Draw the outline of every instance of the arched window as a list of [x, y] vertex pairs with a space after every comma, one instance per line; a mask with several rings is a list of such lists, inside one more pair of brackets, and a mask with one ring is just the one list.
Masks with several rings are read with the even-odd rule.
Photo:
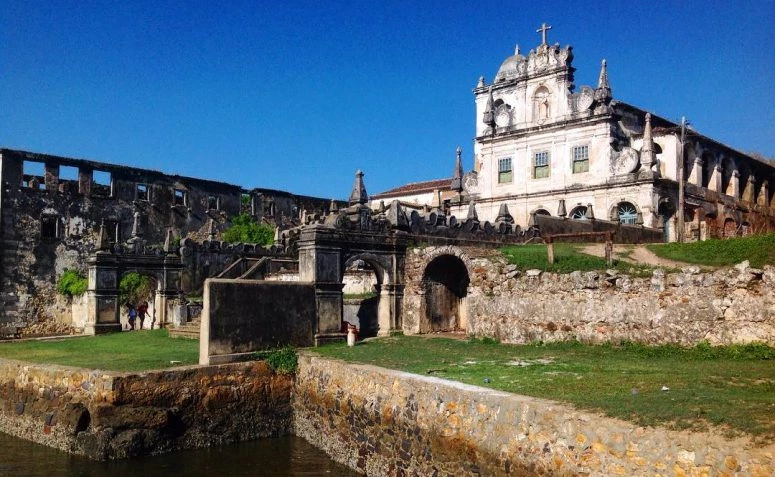
[[624, 224], [635, 225], [637, 220], [637, 209], [632, 203], [628, 202], [620, 202], [617, 206], [617, 210], [619, 218], [619, 223]]
[[534, 214], [538, 215], [542, 215], [549, 216], [552, 215], [545, 209], [540, 208], [540, 209], [535, 210]]
[[570, 215], [569, 215], [571, 219], [576, 220], [587, 220], [587, 216], [586, 215], [587, 211], [587, 207], [585, 206], [578, 206], [571, 210]]

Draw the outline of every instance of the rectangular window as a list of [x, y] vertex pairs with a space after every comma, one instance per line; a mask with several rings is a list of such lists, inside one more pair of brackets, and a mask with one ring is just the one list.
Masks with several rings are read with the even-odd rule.
[[23, 161], [23, 181], [22, 185], [37, 190], [45, 190], [45, 167], [43, 163], [31, 161]]
[[173, 204], [176, 206], [186, 206], [187, 202], [186, 191], [179, 189], [175, 189], [174, 191]]
[[498, 160], [498, 183], [508, 183], [512, 181], [512, 160], [509, 156], [508, 158], [502, 158]]
[[96, 170], [93, 171], [92, 188], [92, 195], [99, 197], [112, 197], [112, 177], [110, 172]]
[[149, 199], [149, 195], [148, 186], [145, 184], [140, 184], [139, 182], [136, 186], [136, 200], [143, 201], [148, 201]]
[[212, 196], [208, 196], [208, 209], [213, 210], [218, 210], [219, 202], [217, 197], [210, 195]]
[[41, 217], [41, 239], [54, 239], [58, 238], [59, 234], [59, 221], [57, 216], [51, 215], [45, 215]]
[[549, 177], [549, 151], [542, 151], [534, 154], [533, 170], [533, 178], [544, 178]]
[[572, 161], [573, 173], [581, 173], [589, 171], [589, 164], [588, 145], [572, 147]]

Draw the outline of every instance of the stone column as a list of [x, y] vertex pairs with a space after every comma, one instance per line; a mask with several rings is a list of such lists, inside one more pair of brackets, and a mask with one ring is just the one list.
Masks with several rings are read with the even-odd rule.
[[93, 171], [89, 169], [80, 168], [78, 176], [78, 188], [79, 194], [89, 197], [91, 194], [91, 189], [93, 178]]
[[750, 175], [744, 187], [741, 198], [742, 201], [755, 202], [754, 192], [755, 194], [755, 177], [752, 175]]
[[116, 256], [109, 252], [100, 251], [87, 259], [88, 271], [88, 288], [86, 294], [86, 307], [87, 315], [84, 327], [84, 333], [93, 335], [123, 330], [120, 321], [120, 308], [118, 284], [118, 260]]
[[44, 177], [45, 187], [47, 191], [57, 191], [59, 186], [59, 165], [46, 163], [44, 167]]
[[179, 256], [170, 254], [164, 258], [164, 268], [161, 277], [161, 281], [158, 285], [156, 293], [155, 307], [154, 311], [155, 315], [152, 319], [159, 328], [164, 328], [173, 322], [173, 309], [179, 302], [181, 286], [181, 281], [182, 263]]
[[694, 166], [691, 172], [689, 177], [688, 182], [697, 186], [700, 187], [702, 186], [703, 162], [699, 156], [694, 159]]
[[403, 298], [404, 285], [388, 284], [383, 284], [380, 288], [380, 298], [378, 314], [379, 336], [386, 336], [395, 331], [401, 331], [402, 327], [401, 314], [401, 306]]
[[739, 178], [740, 176], [739, 171], [735, 170], [732, 173], [727, 191], [729, 195], [737, 199], [741, 198], [740, 197], [740, 189]]
[[299, 244], [299, 278], [301, 282], [309, 282], [314, 285], [316, 298], [315, 344], [318, 345], [332, 341], [344, 340], [346, 336], [342, 331], [343, 309], [343, 289], [341, 263], [341, 247], [334, 245], [324, 245], [331, 242], [329, 235], [334, 231], [322, 225], [310, 225], [302, 229]]

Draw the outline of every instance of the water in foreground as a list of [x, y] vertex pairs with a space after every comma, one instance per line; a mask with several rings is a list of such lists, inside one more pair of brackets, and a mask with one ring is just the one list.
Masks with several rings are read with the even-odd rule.
[[249, 442], [214, 448], [185, 451], [159, 456], [108, 462], [97, 462], [77, 457], [0, 433], [0, 476], [31, 477], [165, 477], [176, 476], [197, 477], [286, 476], [290, 477], [307, 476], [356, 476], [354, 472], [330, 460], [326, 454], [299, 437], [286, 437]]

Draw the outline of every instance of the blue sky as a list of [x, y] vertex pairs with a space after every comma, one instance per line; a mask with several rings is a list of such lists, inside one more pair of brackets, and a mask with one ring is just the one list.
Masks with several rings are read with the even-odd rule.
[[126, 2], [0, 1], [0, 106], [0, 146], [136, 166], [255, 187], [275, 188], [324, 197], [347, 198], [356, 168], [364, 169], [367, 189], [372, 194], [404, 183], [451, 176], [457, 145], [463, 146], [466, 171], [471, 168], [475, 116], [472, 89], [481, 74], [490, 82], [517, 42], [525, 52], [541, 43], [537, 29], [543, 21], [551, 25], [548, 41], [574, 45], [576, 85], [595, 85], [601, 58], [607, 58], [614, 97], [673, 120], [686, 115], [697, 130], [735, 148], [775, 156], [775, 74], [775, 56], [771, 40], [775, 25], [775, 1], [534, 2], [382, 1]]

